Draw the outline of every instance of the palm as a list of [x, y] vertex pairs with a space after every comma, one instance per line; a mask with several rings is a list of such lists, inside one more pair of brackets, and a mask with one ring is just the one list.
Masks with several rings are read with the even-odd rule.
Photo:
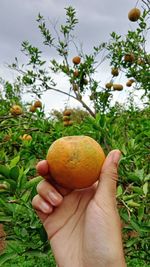
[[66, 255], [67, 259], [73, 254], [74, 260], [79, 261], [80, 248], [83, 241], [81, 234], [85, 226], [85, 218], [87, 213], [88, 207], [95, 191], [94, 186], [88, 189], [83, 191], [75, 191], [65, 196], [63, 201], [61, 205], [55, 209], [53, 213], [44, 218], [43, 223], [48, 234], [48, 236], [51, 242], [51, 246], [57, 262], [62, 264], [62, 259], [64, 262], [64, 255]]
[[[58, 266], [72, 267], [95, 266], [113, 266], [118, 267], [125, 266], [122, 244], [120, 221], [117, 210], [115, 194], [116, 190], [117, 170], [117, 165], [120, 155], [116, 150], [108, 155], [107, 159], [104, 164], [101, 173], [100, 180], [98, 183], [87, 189], [69, 192], [63, 189], [49, 183], [49, 178], [50, 178], [48, 166], [45, 160], [38, 165], [38, 170], [41, 175], [45, 177], [48, 181], [43, 181], [37, 188], [38, 193], [33, 200], [33, 206], [36, 210], [46, 230]], [[59, 192], [59, 198], [53, 205], [53, 194], [48, 194], [54, 192], [58, 194]], [[49, 206], [45, 211], [45, 204]]]
[[[110, 212], [107, 206], [104, 202], [102, 196], [101, 205], [97, 204], [95, 196], [95, 191], [96, 187], [93, 186], [85, 190], [79, 191], [75, 191], [65, 196], [63, 201], [61, 205], [55, 209], [53, 213], [45, 218], [43, 223], [48, 234], [51, 244], [52, 249], [56, 260], [58, 264], [62, 263], [62, 266], [66, 266], [64, 261], [70, 259], [70, 265], [71, 263], [71, 259], [79, 265], [76, 266], [81, 266], [81, 261], [85, 259], [89, 252], [93, 251], [93, 254], [97, 254], [96, 253], [96, 245], [98, 244], [99, 248], [101, 248], [101, 259], [105, 256], [104, 254], [105, 246], [107, 247], [107, 239], [109, 243], [107, 232], [114, 231], [114, 227], [117, 228], [119, 223], [119, 219], [113, 222], [110, 218], [117, 217], [113, 214], [116, 210]], [[97, 244], [97, 239], [103, 241], [98, 243]], [[102, 208], [105, 204], [105, 212], [103, 208]], [[92, 239], [92, 244], [88, 242]], [[93, 255], [93, 259], [97, 255]]]

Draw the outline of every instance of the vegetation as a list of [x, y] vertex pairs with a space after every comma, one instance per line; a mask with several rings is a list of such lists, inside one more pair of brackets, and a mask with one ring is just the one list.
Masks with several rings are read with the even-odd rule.
[[[146, 49], [146, 33], [149, 29], [148, 22], [150, 12], [149, 5], [149, 0], [142, 2], [141, 14], [137, 21], [137, 28], [133, 31], [128, 31], [127, 35], [122, 37], [112, 32], [110, 42], [100, 44], [88, 55], [78, 48], [73, 39], [72, 34], [78, 22], [74, 8], [66, 7], [66, 23], [60, 26], [59, 32], [54, 28], [55, 37], [46, 26], [45, 19], [39, 13], [37, 21], [46, 46], [55, 49], [62, 61], [51, 60], [49, 68], [55, 73], [63, 73], [68, 80], [68, 92], [59, 89], [50, 73], [46, 67], [46, 63], [42, 58], [42, 52], [27, 41], [23, 42], [22, 49], [27, 56], [27, 64], [20, 66], [17, 58], [10, 67], [17, 71], [18, 75], [13, 85], [8, 81], [1, 80], [2, 90], [0, 94], [0, 129], [0, 222], [4, 227], [4, 231], [0, 231], [0, 246], [1, 250], [0, 265], [5, 266], [55, 266], [55, 263], [46, 234], [31, 205], [31, 201], [36, 192], [36, 185], [43, 178], [37, 175], [35, 168], [37, 162], [46, 157], [47, 151], [52, 142], [61, 137], [72, 135], [87, 135], [99, 142], [106, 154], [112, 149], [117, 148], [122, 151], [122, 157], [120, 161], [119, 176], [117, 191], [118, 208], [122, 219], [124, 247], [128, 266], [149, 266], [150, 256], [148, 247], [150, 226], [149, 213], [149, 182], [150, 178], [149, 167], [149, 145], [150, 125], [149, 121], [150, 111], [148, 103], [150, 83], [149, 74], [149, 55]], [[47, 116], [44, 112], [44, 107], [40, 99], [41, 95], [48, 90], [66, 94], [67, 99], [73, 97], [82, 104], [84, 110], [76, 109], [70, 109], [70, 113], [66, 113], [67, 105], [60, 111], [54, 110]], [[112, 107], [111, 102], [115, 90], [125, 90], [121, 87], [116, 87], [115, 77], [124, 71], [127, 81], [132, 80], [130, 88], [131, 92], [129, 97], [126, 101], [126, 107], [116, 102]], [[110, 61], [110, 72], [113, 70], [111, 79], [104, 88], [94, 77], [102, 62], [99, 62], [99, 57], [105, 50], [105, 55], [102, 61], [109, 57]], [[32, 93], [35, 97], [34, 103], [24, 103], [21, 98], [24, 92]], [[141, 100], [143, 104], [142, 109], [138, 108], [134, 101], [134, 92], [142, 92]], [[84, 99], [85, 93], [89, 93], [92, 109]], [[75, 44], [76, 54], [71, 56], [73, 51], [67, 44]], [[71, 124], [65, 124], [66, 121], [71, 121]], [[5, 242], [7, 245], [5, 250]]]

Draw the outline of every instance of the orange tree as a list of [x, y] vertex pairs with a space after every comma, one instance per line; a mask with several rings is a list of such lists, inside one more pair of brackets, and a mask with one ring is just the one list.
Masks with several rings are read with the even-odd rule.
[[[149, 221], [147, 216], [149, 208], [149, 194], [148, 190], [149, 174], [149, 155], [148, 151], [149, 145], [148, 137], [149, 129], [148, 119], [150, 110], [145, 105], [143, 110], [139, 110], [134, 103], [133, 98], [129, 98], [129, 106], [128, 110], [117, 104], [110, 109], [110, 101], [114, 90], [122, 90], [122, 86], [114, 83], [120, 69], [126, 72], [127, 77], [136, 81], [134, 89], [144, 88], [144, 94], [148, 96], [148, 88], [149, 80], [141, 73], [147, 73], [148, 64], [138, 66], [136, 62], [124, 62], [125, 56], [132, 59], [136, 56], [130, 54], [131, 47], [127, 50], [128, 42], [120, 38], [117, 43], [117, 34], [112, 33], [112, 39], [110, 43], [101, 44], [93, 48], [93, 52], [89, 55], [84, 54], [82, 50], [77, 48], [75, 57], [70, 57], [69, 43], [74, 43], [72, 33], [78, 21], [75, 16], [75, 10], [69, 6], [66, 10], [66, 24], [60, 26], [60, 35], [54, 26], [55, 39], [47, 28], [44, 18], [39, 14], [38, 19], [39, 27], [44, 38], [44, 44], [56, 50], [62, 60], [58, 62], [53, 59], [50, 64], [50, 69], [55, 73], [63, 72], [69, 82], [68, 92], [58, 89], [47, 68], [47, 63], [43, 60], [41, 51], [27, 42], [23, 42], [22, 49], [28, 59], [27, 65], [19, 66], [18, 60], [10, 66], [20, 73], [13, 85], [6, 81], [1, 81], [2, 86], [0, 118], [0, 222], [4, 224], [9, 248], [1, 255], [0, 264], [4, 266], [15, 266], [16, 262], [12, 259], [17, 256], [17, 266], [24, 266], [28, 259], [28, 266], [50, 266], [56, 266], [52, 257], [48, 252], [49, 246], [45, 233], [31, 206], [31, 199], [36, 193], [36, 185], [41, 178], [36, 175], [35, 168], [36, 162], [44, 158], [51, 143], [59, 137], [69, 135], [89, 135], [101, 144], [106, 153], [117, 146], [122, 152], [122, 158], [120, 164], [120, 177], [117, 192], [118, 205], [123, 224], [123, 234], [125, 242], [125, 252], [129, 261], [129, 266], [136, 266], [147, 264], [149, 259], [148, 242]], [[47, 90], [53, 90], [74, 98], [81, 103], [88, 113], [83, 116], [81, 111], [74, 110], [71, 115], [74, 122], [70, 127], [63, 127], [63, 115], [55, 112], [48, 117], [45, 116], [43, 106], [36, 107], [35, 103], [22, 103], [22, 92], [30, 92], [39, 98]], [[95, 72], [99, 66], [98, 57], [103, 50], [107, 51], [103, 59], [111, 57], [112, 73], [112, 79], [106, 84], [106, 88], [101, 87], [99, 83], [94, 77]], [[146, 22], [144, 28], [138, 24], [140, 45], [143, 45], [141, 37], [147, 27], [146, 21], [149, 13], [149, 6], [145, 4], [144, 11], [138, 21]], [[93, 105], [92, 111], [84, 101], [84, 95], [88, 91]], [[9, 112], [13, 105], [19, 105], [23, 112], [19, 114]], [[144, 50], [143, 58], [148, 59], [148, 53]], [[137, 67], [137, 73], [133, 75], [133, 66]], [[139, 53], [138, 47], [134, 47], [134, 54]], [[118, 43], [120, 54], [115, 52]], [[128, 40], [133, 33], [128, 32]], [[137, 79], [138, 70], [141, 80]], [[135, 34], [135, 46], [138, 40]], [[132, 258], [135, 263], [130, 263]], [[27, 139], [27, 135], [32, 137]]]
[[[149, 7], [149, 0], [146, 1], [142, 1], [143, 5], [140, 15], [137, 21], [137, 27], [133, 30], [129, 30], [125, 36], [121, 36], [114, 32], [112, 33], [110, 42], [106, 43], [102, 43], [93, 47], [93, 51], [89, 54], [84, 53], [83, 49], [77, 46], [73, 34], [75, 27], [78, 22], [75, 9], [70, 6], [66, 8], [66, 23], [60, 25], [60, 27], [54, 25], [49, 29], [43, 16], [39, 14], [37, 20], [40, 31], [43, 38], [43, 44], [56, 53], [58, 60], [52, 59], [47, 63], [42, 57], [42, 53], [40, 49], [32, 45], [27, 41], [22, 42], [22, 52], [26, 55], [27, 59], [26, 64], [20, 66], [16, 57], [15, 62], [10, 67], [18, 72], [20, 74], [17, 78], [21, 92], [29, 92], [39, 97], [45, 92], [53, 90], [58, 93], [62, 93], [79, 101], [86, 110], [94, 117], [98, 111], [104, 112], [109, 109], [111, 100], [113, 96], [113, 91], [117, 90], [120, 91], [124, 89], [122, 85], [115, 84], [115, 78], [121, 73], [125, 73], [127, 81], [126, 87], [134, 86], [134, 90], [144, 90], [144, 95], [148, 96], [149, 88], [149, 70], [150, 58], [147, 51], [146, 40], [146, 35], [149, 29], [148, 21], [150, 12]], [[110, 59], [110, 64], [112, 67], [111, 78], [104, 87], [95, 77], [96, 72], [101, 70], [100, 69], [101, 64], [108, 58]], [[57, 87], [53, 73], [62, 73], [68, 82], [68, 89], [66, 90]], [[89, 93], [89, 100], [93, 105], [92, 110], [84, 99], [85, 93]]]
[[[80, 111], [74, 111], [74, 122], [72, 126], [64, 128], [61, 114], [57, 113], [57, 118], [54, 117], [55, 113], [46, 118], [42, 108], [38, 108], [33, 114], [29, 109], [30, 105], [24, 104], [19, 100], [18, 104], [22, 107], [23, 113], [19, 115], [10, 114], [11, 103], [13, 99], [6, 99], [4, 94], [1, 104], [2, 107], [0, 117], [0, 212], [0, 223], [4, 223], [4, 228], [6, 232], [7, 248], [0, 257], [0, 264], [6, 267], [10, 266], [15, 266], [16, 262], [18, 266], [25, 266], [26, 260], [29, 266], [35, 265], [35, 260], [37, 266], [55, 266], [55, 263], [50, 253], [50, 249], [45, 232], [37, 218], [31, 206], [31, 201], [36, 192], [36, 185], [42, 178], [38, 176], [35, 171], [35, 166], [37, 161], [45, 158], [48, 148], [52, 142], [62, 136], [73, 135], [89, 135], [99, 142], [102, 146], [106, 154], [110, 150], [117, 147], [122, 151], [122, 158], [120, 164], [120, 177], [117, 192], [118, 205], [120, 214], [123, 222], [123, 232], [125, 253], [129, 262], [129, 266], [140, 266], [148, 263], [149, 254], [148, 249], [148, 237], [149, 223], [148, 219], [149, 201], [148, 183], [150, 178], [149, 175], [149, 140], [148, 136], [149, 128], [148, 118], [150, 109], [146, 108], [140, 110], [136, 107], [132, 98], [129, 108], [126, 110], [121, 106], [116, 105], [105, 115], [98, 113], [95, 118], [86, 114], [83, 119]], [[33, 138], [29, 140], [25, 140], [21, 137], [28, 134]], [[80, 114], [81, 120], [75, 120]], [[2, 110], [5, 109], [5, 116]], [[131, 265], [131, 259], [134, 265]]]

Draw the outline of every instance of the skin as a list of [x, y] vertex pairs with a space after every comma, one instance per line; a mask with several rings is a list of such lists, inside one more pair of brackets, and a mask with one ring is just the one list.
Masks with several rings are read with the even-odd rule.
[[50, 175], [50, 168], [49, 168], [46, 160], [39, 162], [37, 166], [37, 170], [45, 179], [37, 185], [37, 190], [38, 194], [33, 198], [32, 204], [36, 211], [46, 230], [55, 259], [59, 267], [126, 267], [124, 256], [122, 242], [120, 216], [119, 218], [116, 202], [116, 185], [118, 176], [117, 173], [118, 164], [120, 157], [120, 150], [113, 150], [108, 155], [103, 165], [101, 172], [99, 181], [92, 186], [86, 189], [73, 191], [69, 191], [55, 184], [54, 183]]

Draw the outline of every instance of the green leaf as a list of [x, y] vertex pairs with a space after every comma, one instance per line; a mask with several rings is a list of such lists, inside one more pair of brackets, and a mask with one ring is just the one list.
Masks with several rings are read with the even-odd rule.
[[37, 185], [39, 182], [43, 180], [44, 179], [40, 176], [38, 176], [32, 179], [26, 183], [25, 188], [26, 189], [32, 188], [32, 187]]
[[135, 194], [125, 195], [121, 198], [125, 201], [131, 200], [137, 196], [139, 195], [135, 193], [133, 193]]
[[9, 172], [10, 172], [9, 168], [3, 165], [0, 165], [0, 174], [7, 178], [9, 178]]
[[143, 186], [143, 191], [145, 195], [146, 196], [148, 192], [148, 182], [146, 182]]
[[10, 173], [10, 177], [15, 180], [17, 180], [19, 176], [19, 167], [17, 166], [15, 166], [11, 168]]
[[150, 180], [150, 174], [149, 174], [145, 176], [144, 180], [145, 182]]
[[122, 195], [123, 191], [122, 186], [120, 184], [117, 188], [117, 195], [116, 196], [118, 197]]
[[0, 266], [4, 266], [3, 265], [6, 261], [14, 259], [18, 256], [17, 253], [7, 253], [9, 252], [2, 254], [0, 257]]
[[12, 217], [10, 216], [0, 215], [0, 222], [11, 222], [12, 221]]
[[29, 191], [27, 191], [22, 195], [21, 200], [26, 203], [28, 201], [31, 194], [31, 192]]
[[138, 193], [138, 195], [142, 195], [143, 193], [143, 191], [141, 187], [135, 186], [131, 186], [130, 188], [134, 191], [132, 192]]
[[142, 182], [144, 174], [144, 169], [139, 170], [138, 168], [136, 171], [135, 169], [135, 175], [138, 176], [138, 177]]
[[134, 200], [130, 200], [126, 202], [129, 207], [140, 207], [140, 204], [133, 201]]
[[19, 155], [17, 156], [11, 160], [10, 164], [10, 168], [14, 167], [15, 166], [16, 166], [20, 159], [20, 156]]
[[131, 219], [130, 220], [130, 224], [132, 225], [133, 229], [134, 229], [138, 232], [140, 232], [140, 227], [136, 222]]
[[133, 238], [131, 239], [126, 242], [126, 247], [130, 247], [137, 242], [137, 238]]
[[144, 215], [144, 205], [143, 204], [139, 207], [138, 212], [138, 218], [139, 222], [141, 222]]
[[47, 238], [47, 234], [43, 226], [42, 227], [38, 229], [38, 231], [40, 235], [40, 237], [43, 243], [44, 242], [45, 243], [46, 242], [48, 237]]

